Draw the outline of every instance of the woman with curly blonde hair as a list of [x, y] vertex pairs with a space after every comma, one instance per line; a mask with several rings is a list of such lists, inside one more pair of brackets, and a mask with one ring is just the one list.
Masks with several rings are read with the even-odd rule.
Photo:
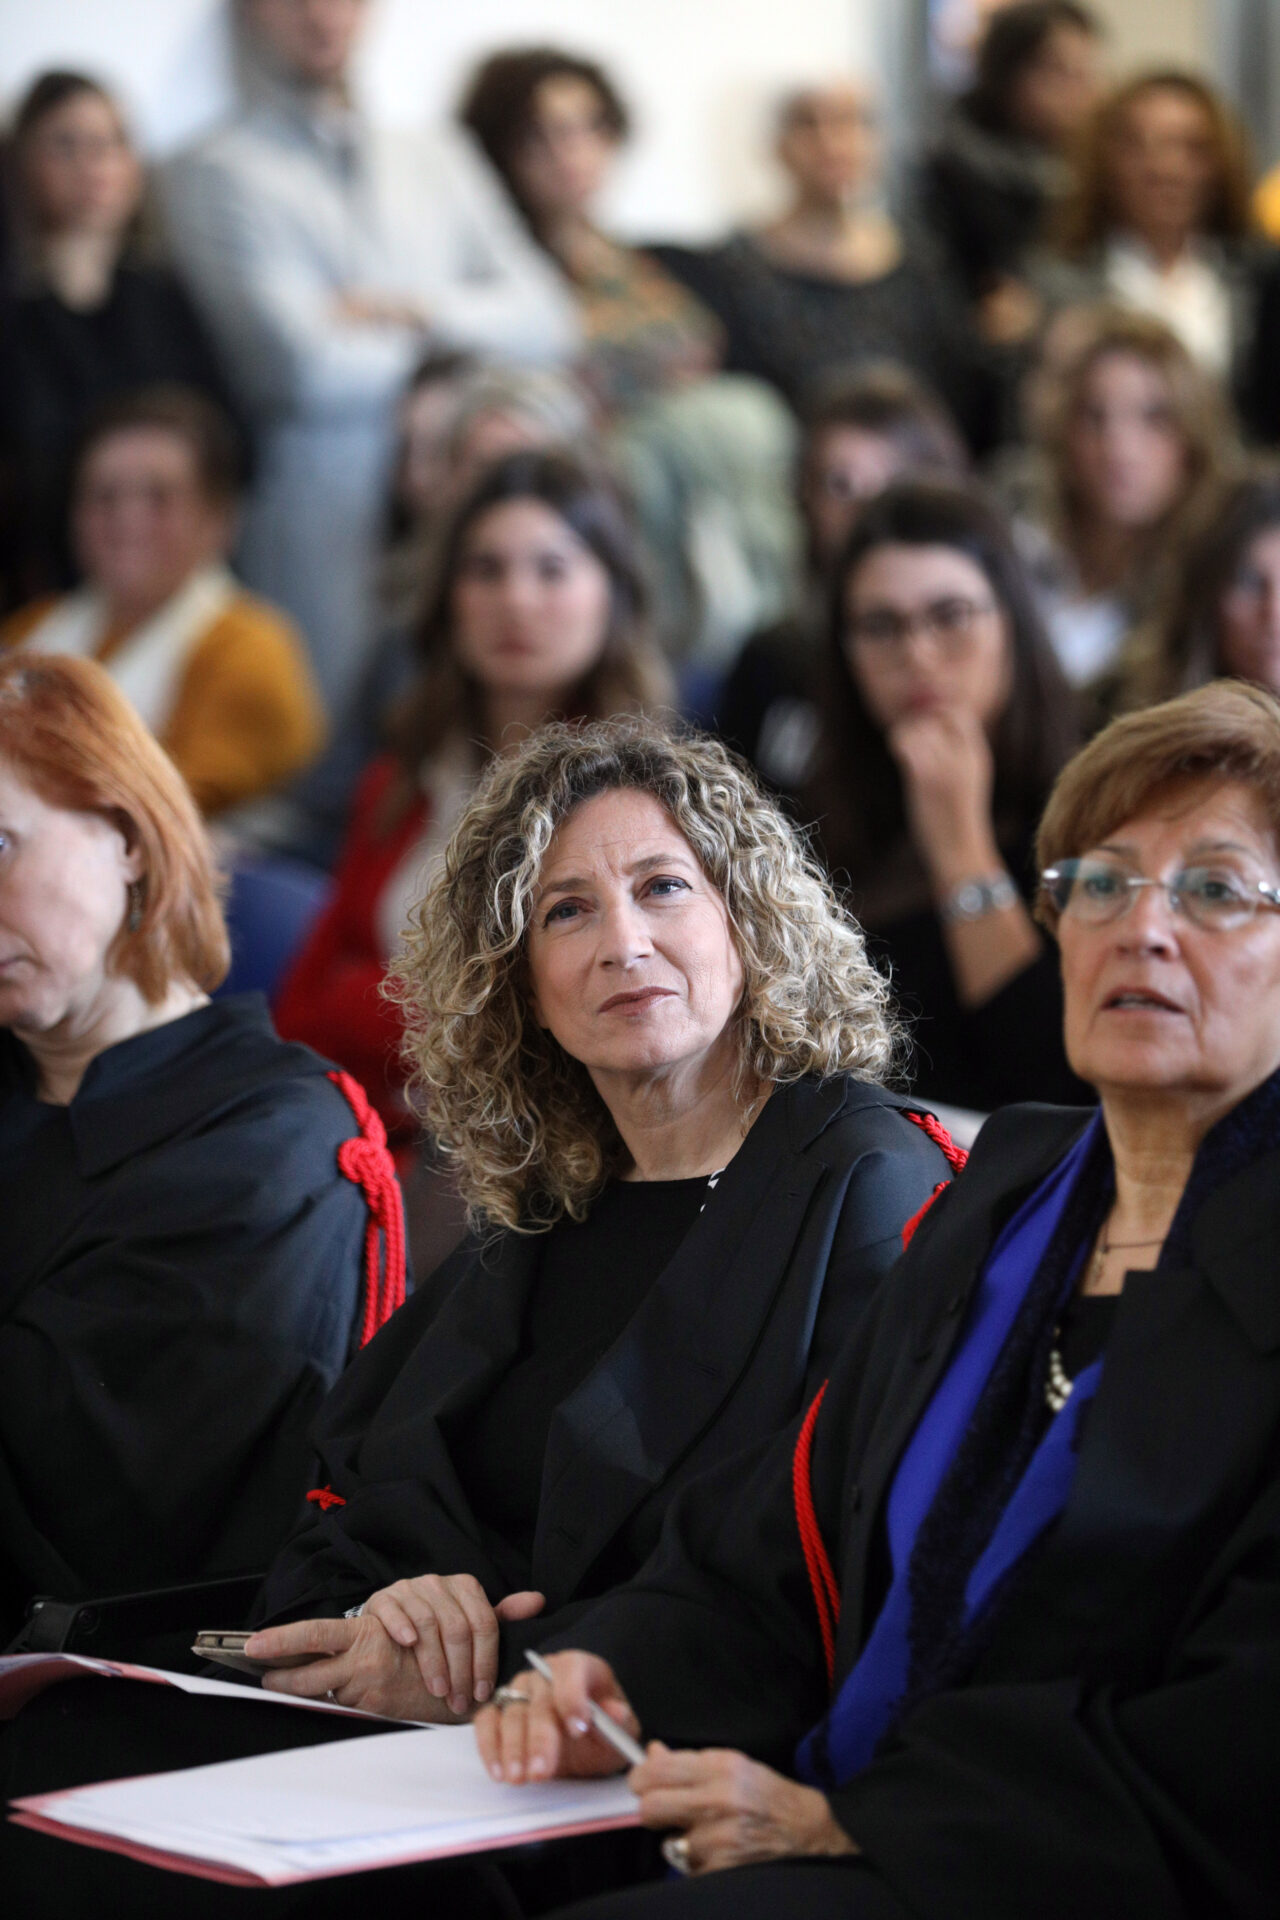
[[938, 1124], [884, 1085], [898, 1050], [884, 982], [797, 831], [719, 742], [671, 735], [640, 719], [546, 726], [482, 777], [420, 907], [394, 977], [418, 1091], [470, 1207], [472, 1233], [348, 1373], [319, 1426], [326, 1508], [292, 1539], [269, 1578], [259, 1617], [280, 1620], [251, 1643], [260, 1659], [313, 1655], [311, 1664], [271, 1672], [269, 1687], [419, 1719], [466, 1717], [530, 1637], [565, 1627], [584, 1603], [632, 1574], [652, 1549], [673, 1494], [693, 1476], [787, 1423], [810, 1397], [901, 1243], [902, 1230], [958, 1159]]

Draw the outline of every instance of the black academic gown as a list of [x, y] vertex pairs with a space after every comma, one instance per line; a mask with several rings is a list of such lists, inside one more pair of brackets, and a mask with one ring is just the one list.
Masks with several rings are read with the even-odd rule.
[[519, 1351], [524, 1306], [537, 1274], [538, 1238], [509, 1232], [481, 1247], [467, 1242], [359, 1357], [331, 1398], [317, 1430], [323, 1480], [345, 1504], [317, 1511], [277, 1559], [258, 1609], [260, 1619], [335, 1615], [397, 1578], [432, 1572], [474, 1574], [493, 1602], [512, 1590], [535, 1588], [547, 1594], [547, 1614], [525, 1632], [540, 1636], [570, 1621], [583, 1600], [630, 1576], [655, 1544], [671, 1496], [695, 1475], [785, 1425], [822, 1376], [900, 1248], [901, 1228], [950, 1170], [939, 1149], [899, 1111], [909, 1103], [877, 1086], [844, 1077], [776, 1089], [707, 1205], [617, 1341], [554, 1413], [544, 1461], [541, 1501], [531, 1559], [500, 1538], [471, 1509], [451, 1459], [443, 1427], [478, 1404]]
[[221, 1000], [100, 1053], [68, 1108], [37, 1103], [30, 1055], [10, 1034], [0, 1035], [0, 1645], [11, 1636], [33, 1591], [74, 1600], [265, 1567], [286, 1532], [310, 1479], [309, 1424], [348, 1357], [360, 1288], [366, 1209], [362, 1193], [337, 1170], [338, 1145], [358, 1132], [352, 1111], [314, 1052], [278, 1040], [260, 995]]
[[[830, 1798], [839, 1822], [864, 1850], [861, 1866], [751, 1870], [724, 1877], [723, 1899], [661, 1890], [607, 1905], [609, 1914], [749, 1915], [785, 1912], [968, 1920], [1264, 1920], [1280, 1899], [1280, 1783], [1275, 1764], [1280, 1700], [1280, 1149], [1223, 1182], [1195, 1218], [1186, 1268], [1127, 1278], [1065, 1512], [1005, 1603], [971, 1680], [917, 1705], [870, 1768]], [[796, 1525], [792, 1483], [793, 1431], [758, 1456], [753, 1471], [707, 1477], [674, 1508], [660, 1550], [640, 1580], [597, 1603], [565, 1638], [611, 1660], [650, 1735], [689, 1745], [736, 1746], [789, 1771], [797, 1741], [825, 1712], [829, 1696], [817, 1621]], [[931, 1212], [833, 1375], [816, 1427], [811, 1476], [817, 1517], [839, 1579], [836, 1688], [860, 1653], [885, 1590], [884, 1501], [906, 1441], [946, 1367], [982, 1264], [1004, 1222], [1079, 1135], [1087, 1115], [1025, 1106], [998, 1114], [983, 1131], [967, 1170]]]

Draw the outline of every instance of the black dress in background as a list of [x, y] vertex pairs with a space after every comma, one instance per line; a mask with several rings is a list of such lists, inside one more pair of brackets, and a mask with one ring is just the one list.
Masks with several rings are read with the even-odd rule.
[[48, 290], [15, 293], [7, 303], [0, 361], [0, 448], [5, 466], [17, 477], [12, 491], [21, 506], [20, 538], [23, 546], [24, 597], [69, 586], [74, 577], [64, 526], [69, 464], [78, 434], [92, 410], [111, 397], [155, 382], [175, 382], [197, 389], [236, 417], [225, 378], [202, 321], [175, 276], [161, 267], [120, 264], [105, 302], [90, 310], [72, 310]]
[[718, 247], [698, 250], [667, 245], [649, 249], [719, 316], [727, 334], [727, 370], [751, 374], [771, 382], [795, 408], [802, 409], [831, 378], [880, 361], [903, 364], [947, 403], [976, 451], [987, 449], [998, 414], [996, 377], [974, 335], [964, 307], [932, 245], [907, 232], [901, 261], [884, 276], [856, 283], [800, 272], [775, 264], [750, 233], [735, 234]]
[[358, 1131], [352, 1111], [317, 1054], [277, 1039], [260, 995], [220, 1000], [99, 1053], [69, 1107], [39, 1102], [30, 1054], [8, 1032], [0, 1033], [0, 1646], [15, 1634], [33, 1592], [74, 1600], [257, 1570], [269, 1563], [311, 1484], [310, 1424], [349, 1356], [360, 1293], [367, 1210], [362, 1192], [338, 1171], [337, 1148]]
[[975, 302], [1004, 280], [1021, 276], [1030, 250], [1040, 241], [1052, 200], [1066, 183], [1066, 168], [1060, 158], [1029, 141], [982, 127], [961, 102], [954, 108], [922, 164], [918, 184], [919, 209], [954, 277]]

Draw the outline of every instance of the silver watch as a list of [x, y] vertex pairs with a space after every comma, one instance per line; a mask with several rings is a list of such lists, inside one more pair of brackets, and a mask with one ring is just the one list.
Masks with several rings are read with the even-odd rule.
[[967, 880], [960, 884], [939, 903], [938, 912], [943, 924], [954, 924], [972, 921], [1015, 905], [1020, 898], [1018, 889], [1006, 871], [989, 876]]

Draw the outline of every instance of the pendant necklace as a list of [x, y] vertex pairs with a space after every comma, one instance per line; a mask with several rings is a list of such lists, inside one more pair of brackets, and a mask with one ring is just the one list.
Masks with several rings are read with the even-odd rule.
[[[1066, 1373], [1061, 1352], [1061, 1325], [1055, 1327], [1049, 1356], [1044, 1392], [1046, 1406], [1056, 1415], [1066, 1404], [1074, 1388], [1074, 1379]], [[1088, 1279], [1090, 1283], [1096, 1283], [1101, 1277], [1108, 1255], [1114, 1251], [1128, 1251], [1163, 1244], [1163, 1236], [1138, 1242], [1114, 1243], [1102, 1239], [1092, 1258]]]

